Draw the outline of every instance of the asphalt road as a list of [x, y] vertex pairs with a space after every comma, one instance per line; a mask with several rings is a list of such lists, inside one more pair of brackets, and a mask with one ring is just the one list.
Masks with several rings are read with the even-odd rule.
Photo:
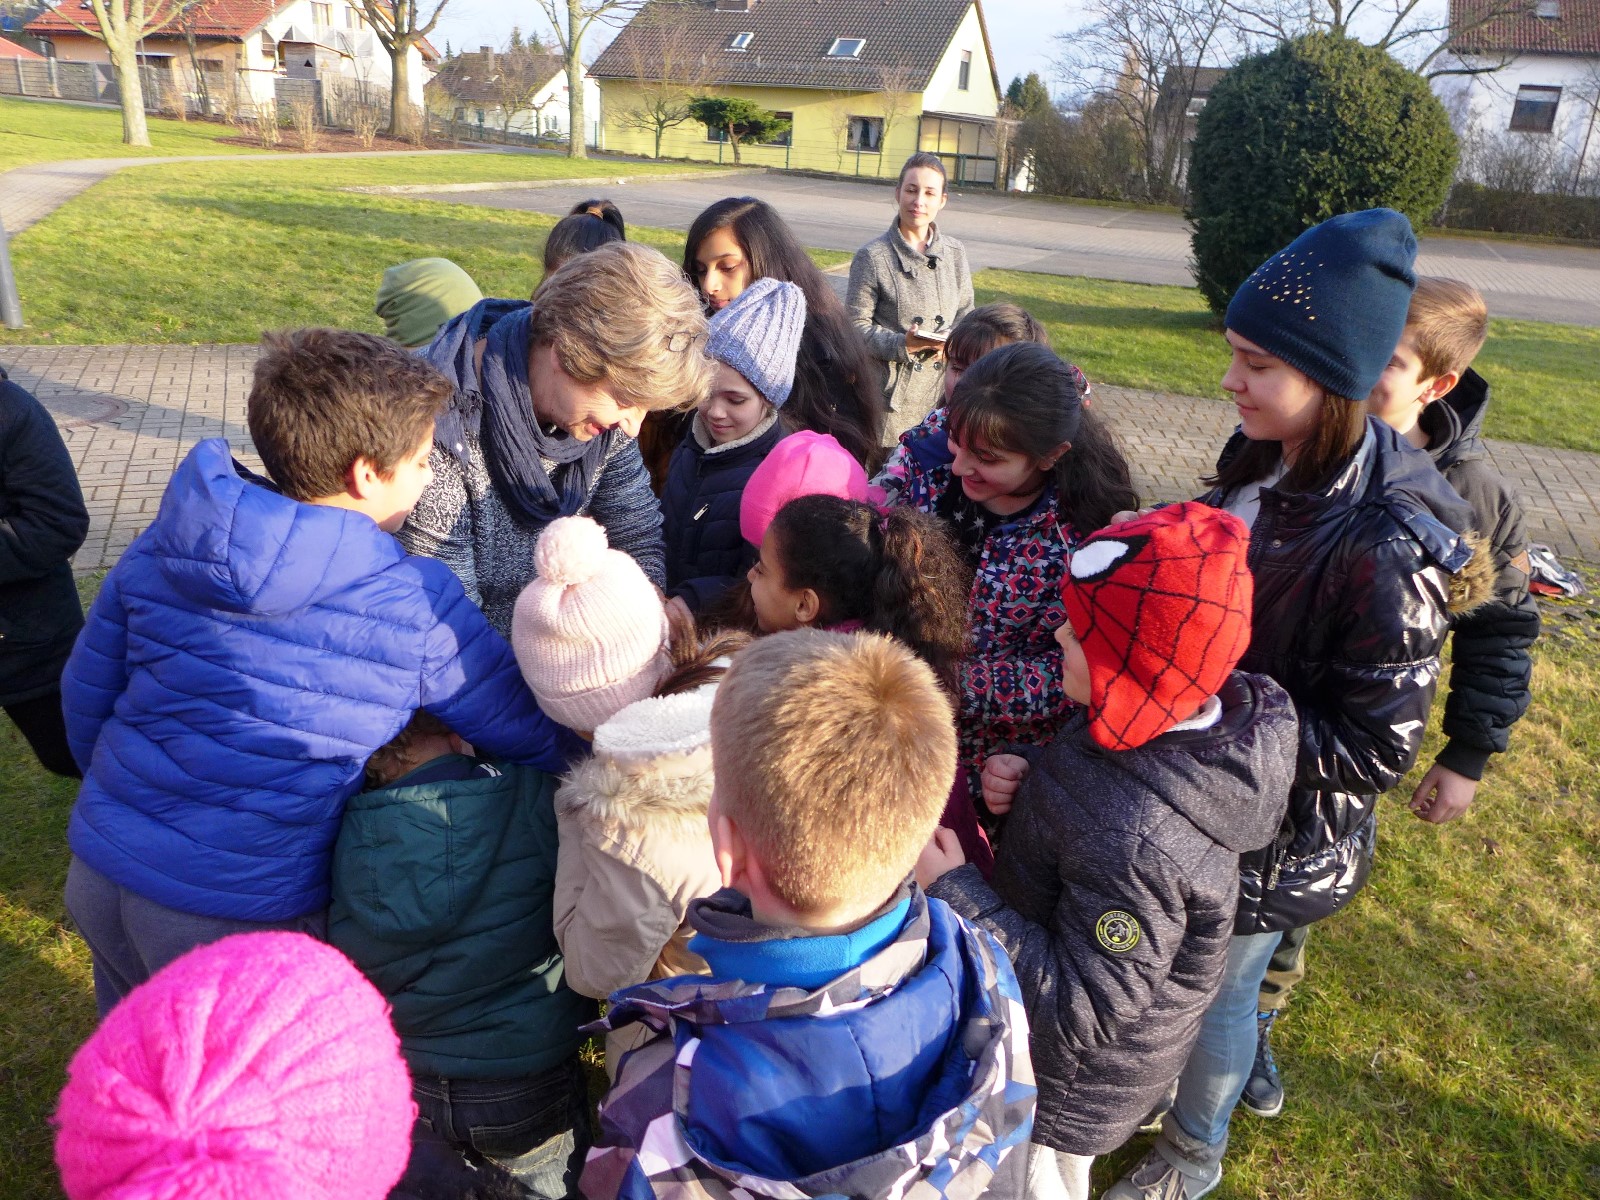
[[[940, 226], [963, 242], [974, 269], [1002, 268], [1154, 284], [1190, 285], [1188, 225], [1178, 215], [1033, 199], [1011, 194], [972, 192], [952, 196]], [[895, 213], [889, 186], [755, 172], [734, 177], [423, 194], [430, 198], [463, 204], [561, 214], [578, 201], [602, 193], [618, 203], [630, 223], [684, 230], [706, 205], [728, 194], [754, 194], [774, 205], [808, 246], [851, 252], [887, 228]], [[1481, 289], [1494, 316], [1600, 326], [1600, 250], [1469, 238], [1425, 237], [1418, 270], [1465, 280]]]

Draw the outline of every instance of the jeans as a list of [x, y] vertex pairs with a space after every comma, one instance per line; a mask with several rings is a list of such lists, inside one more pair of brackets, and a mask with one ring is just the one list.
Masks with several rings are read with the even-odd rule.
[[465, 1080], [415, 1075], [412, 1091], [420, 1112], [413, 1133], [413, 1155], [396, 1192], [424, 1196], [457, 1193], [441, 1179], [459, 1177], [464, 1169], [490, 1172], [500, 1186], [487, 1189], [493, 1195], [520, 1195], [541, 1200], [559, 1200], [577, 1194], [577, 1184], [591, 1140], [587, 1080], [576, 1055], [562, 1065], [534, 1076], [495, 1080]]
[[64, 892], [67, 910], [91, 950], [96, 1003], [102, 1019], [132, 990], [170, 962], [199, 946], [209, 944], [232, 934], [270, 930], [291, 930], [326, 941], [327, 918], [325, 910], [280, 922], [260, 922], [192, 914], [162, 906], [117, 884], [73, 855]]
[[1272, 932], [1232, 937], [1220, 991], [1203, 1017], [1197, 1040], [1179, 1080], [1177, 1096], [1169, 1114], [1188, 1137], [1213, 1149], [1218, 1159], [1226, 1143], [1230, 1117], [1251, 1074], [1257, 1043], [1257, 996], [1270, 959], [1279, 945], [1280, 933]]

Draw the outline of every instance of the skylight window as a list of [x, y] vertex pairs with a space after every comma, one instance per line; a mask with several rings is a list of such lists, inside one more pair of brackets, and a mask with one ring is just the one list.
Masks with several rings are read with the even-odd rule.
[[753, 40], [753, 32], [738, 32], [732, 36], [726, 48], [730, 51], [746, 51]]
[[1561, 15], [1559, 0], [1537, 0], [1535, 14], [1538, 18], [1547, 19], [1559, 19]]
[[859, 56], [864, 46], [864, 39], [858, 38], [842, 38], [836, 38], [826, 53], [830, 57], [844, 57], [855, 58]]

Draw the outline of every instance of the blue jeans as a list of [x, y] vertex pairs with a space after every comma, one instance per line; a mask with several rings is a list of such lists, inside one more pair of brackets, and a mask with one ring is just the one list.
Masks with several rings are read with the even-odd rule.
[[193, 914], [165, 907], [115, 883], [74, 855], [71, 860], [65, 890], [66, 908], [91, 951], [96, 1002], [101, 1019], [130, 991], [163, 967], [190, 950], [238, 933], [278, 930], [301, 932], [326, 941], [327, 920], [325, 910], [280, 922], [259, 922]]
[[1282, 935], [1273, 932], [1232, 937], [1220, 991], [1204, 1015], [1196, 1042], [1179, 1081], [1177, 1096], [1170, 1113], [1184, 1134], [1220, 1153], [1226, 1142], [1230, 1118], [1249, 1078], [1257, 1046], [1257, 999], [1268, 966]]
[[[492, 1080], [461, 1080], [422, 1075], [413, 1076], [413, 1095], [420, 1110], [413, 1134], [413, 1157], [395, 1193], [422, 1196], [455, 1195], [484, 1189], [491, 1195], [518, 1194], [538, 1200], [560, 1200], [577, 1194], [577, 1184], [591, 1140], [587, 1080], [576, 1056], [554, 1069], [523, 1078]], [[483, 1178], [484, 1171], [496, 1178], [498, 1189]], [[457, 1191], [461, 1179], [468, 1180], [468, 1189]]]

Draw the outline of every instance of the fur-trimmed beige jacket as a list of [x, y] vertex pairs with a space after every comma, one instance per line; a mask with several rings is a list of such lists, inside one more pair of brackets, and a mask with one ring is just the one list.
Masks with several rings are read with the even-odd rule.
[[567, 984], [582, 994], [602, 999], [620, 988], [672, 975], [705, 973], [707, 964], [685, 947], [690, 934], [684, 922], [690, 900], [716, 892], [721, 887], [706, 817], [712, 788], [709, 719], [715, 683], [692, 692], [637, 701], [594, 731], [594, 756], [573, 770], [555, 795], [560, 842], [554, 897], [554, 929], [565, 959]]

